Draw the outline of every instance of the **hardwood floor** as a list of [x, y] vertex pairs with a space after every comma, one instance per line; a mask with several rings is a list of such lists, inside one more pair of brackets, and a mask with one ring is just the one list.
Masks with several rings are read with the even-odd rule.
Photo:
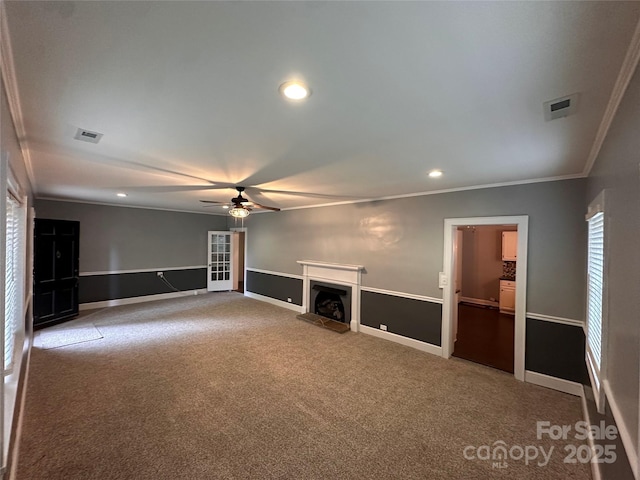
[[459, 308], [459, 314], [457, 338], [454, 349], [453, 356], [482, 364], [508, 372], [513, 373], [514, 355], [514, 316], [500, 313], [497, 309], [470, 305], [460, 303]]

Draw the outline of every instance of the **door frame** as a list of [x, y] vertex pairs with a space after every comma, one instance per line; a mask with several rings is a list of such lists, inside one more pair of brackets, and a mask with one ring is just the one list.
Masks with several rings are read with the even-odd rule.
[[525, 215], [517, 216], [478, 217], [460, 218], [444, 218], [444, 239], [443, 284], [442, 335], [442, 354], [443, 358], [449, 358], [453, 352], [454, 345], [453, 306], [455, 299], [454, 244], [456, 236], [455, 231], [459, 226], [500, 225], [516, 225], [518, 232], [516, 270], [516, 293], [514, 347], [514, 375], [516, 379], [524, 381], [525, 373], [526, 306], [528, 230], [529, 217]]
[[244, 263], [243, 280], [245, 292], [246, 294], [247, 276], [247, 257], [248, 235], [248, 227], [233, 227], [228, 230], [232, 232], [244, 232]]

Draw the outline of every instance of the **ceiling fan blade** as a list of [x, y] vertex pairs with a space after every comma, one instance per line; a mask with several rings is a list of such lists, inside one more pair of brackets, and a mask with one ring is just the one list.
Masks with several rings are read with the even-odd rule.
[[251, 197], [250, 201], [255, 207], [274, 211], [280, 211], [280, 208], [267, 206], [259, 203], [255, 201], [255, 198], [259, 198], [262, 202], [264, 197], [262, 194], [259, 189], [255, 189], [251, 188]]
[[215, 205], [225, 205], [227, 202], [212, 201], [204, 200], [200, 200], [200, 202]]
[[254, 206], [259, 208], [264, 209], [275, 211], [279, 211], [282, 209], [275, 207], [265, 206], [255, 202], [251, 202], [255, 205]]

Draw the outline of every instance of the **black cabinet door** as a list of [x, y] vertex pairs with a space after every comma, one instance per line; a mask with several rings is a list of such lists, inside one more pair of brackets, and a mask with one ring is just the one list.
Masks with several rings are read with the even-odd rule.
[[79, 233], [79, 222], [73, 221], [42, 219], [35, 219], [34, 260], [34, 325], [44, 325], [75, 317], [78, 313]]

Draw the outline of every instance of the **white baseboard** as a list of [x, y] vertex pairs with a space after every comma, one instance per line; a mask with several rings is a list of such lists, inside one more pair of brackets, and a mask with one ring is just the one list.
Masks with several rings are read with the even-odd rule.
[[[584, 386], [581, 405], [582, 403], [583, 416], [583, 420], [587, 422], [588, 425], [594, 425], [594, 423], [591, 419], [589, 413], [586, 396], [584, 394]], [[591, 461], [591, 471], [593, 480], [601, 480], [601, 475], [599, 466], [600, 464], [594, 461]], [[587, 438], [587, 442], [592, 453], [592, 458], [598, 458], [595, 448], [595, 442], [593, 438], [589, 435]]]
[[466, 303], [475, 304], [485, 306], [496, 307], [500, 306], [498, 301], [493, 301], [481, 299], [466, 297], [460, 297], [460, 301]]
[[245, 291], [244, 296], [261, 301], [268, 303], [300, 313], [304, 313], [302, 306], [291, 303], [285, 302], [271, 297], [265, 296], [251, 292]]
[[208, 293], [207, 288], [201, 289], [184, 291], [142, 296], [126, 298], [95, 302], [84, 303], [79, 305], [79, 309], [80, 311], [117, 306], [148, 302], [158, 300], [190, 296]]
[[525, 371], [525, 382], [530, 383], [552, 389], [573, 395], [581, 397], [584, 395], [583, 385], [579, 383], [531, 371]]
[[442, 348], [438, 346], [392, 333], [367, 326], [361, 324], [359, 327], [360, 332], [407, 346], [435, 355], [442, 356]]
[[611, 411], [611, 413], [616, 423], [619, 434], [633, 472], [635, 478], [639, 479], [638, 464], [638, 454], [634, 447], [634, 441], [629, 429], [625, 422], [618, 404], [611, 390], [610, 384], [607, 380], [603, 380], [603, 387], [605, 391], [606, 401]]

